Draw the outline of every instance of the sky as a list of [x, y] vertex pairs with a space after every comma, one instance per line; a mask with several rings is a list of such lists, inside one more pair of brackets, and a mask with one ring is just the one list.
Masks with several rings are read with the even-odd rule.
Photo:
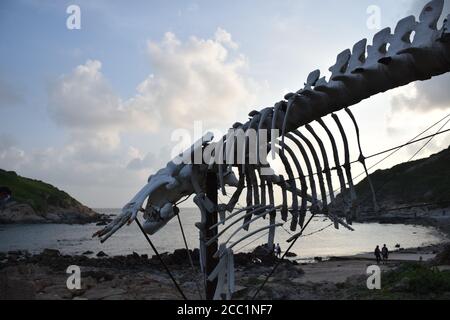
[[[2, 0], [0, 6], [0, 168], [15, 171], [21, 175], [46, 181], [69, 193], [83, 203], [94, 208], [122, 207], [146, 182], [148, 176], [164, 166], [173, 155], [174, 132], [188, 132], [194, 141], [206, 130], [222, 133], [235, 122], [245, 122], [250, 111], [272, 106], [286, 94], [301, 89], [310, 71], [320, 68], [325, 75], [329, 66], [334, 64], [337, 54], [363, 38], [371, 39], [378, 29], [368, 22], [373, 16], [374, 8], [380, 11], [380, 27], [394, 28], [398, 20], [410, 14], [418, 15], [426, 0], [376, 0], [311, 1], [307, 0], [181, 1], [96, 1]], [[361, 128], [362, 141], [365, 154], [371, 154], [406, 142], [422, 130], [446, 115], [450, 104], [449, 74], [424, 82], [416, 83], [370, 98], [352, 108]], [[448, 147], [450, 143], [449, 134], [434, 139], [417, 157], [424, 157]], [[403, 150], [377, 168], [386, 168], [407, 160], [421, 145], [414, 145]], [[80, 29], [68, 29], [66, 22], [70, 15], [66, 10], [71, 4], [80, 7]], [[358, 157], [355, 137], [351, 136], [353, 160]], [[445, 12], [450, 12], [449, 0], [445, 0]], [[343, 125], [352, 126], [347, 118]]]

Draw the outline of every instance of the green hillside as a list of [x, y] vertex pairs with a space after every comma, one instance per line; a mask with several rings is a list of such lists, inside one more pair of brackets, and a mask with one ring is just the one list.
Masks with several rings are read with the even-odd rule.
[[45, 212], [49, 206], [54, 206], [62, 208], [68, 208], [82, 205], [66, 193], [49, 184], [40, 181], [22, 177], [11, 171], [10, 172], [0, 169], [0, 186], [4, 186], [9, 187], [12, 191], [14, 200], [21, 203], [27, 203], [36, 211], [41, 213]]
[[[407, 163], [403, 163], [386, 170], [379, 170], [370, 175], [377, 194], [377, 198], [381, 204], [386, 201], [401, 204], [412, 204], [450, 201], [450, 147], [442, 152], [433, 155], [428, 158]], [[366, 198], [370, 202], [371, 196], [366, 178], [355, 187], [357, 194], [360, 199]]]

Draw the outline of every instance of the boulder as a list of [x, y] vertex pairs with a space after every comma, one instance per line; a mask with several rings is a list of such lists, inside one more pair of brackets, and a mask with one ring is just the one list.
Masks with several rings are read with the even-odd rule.
[[41, 223], [46, 222], [45, 218], [44, 218], [37, 213], [35, 211], [31, 206], [27, 204], [19, 203], [13, 201], [8, 203], [4, 209], [0, 211], [0, 223]]
[[450, 245], [446, 245], [442, 251], [438, 254], [437, 255], [433, 261], [434, 264], [439, 265], [450, 265]]
[[297, 254], [296, 254], [292, 252], [288, 252], [286, 255], [286, 257], [290, 258], [293, 257], [297, 257]]
[[101, 251], [99, 252], [98, 252], [96, 256], [99, 257], [107, 257], [108, 256], [105, 252]]
[[92, 288], [83, 295], [82, 297], [89, 300], [100, 300], [119, 295], [122, 295], [126, 293], [126, 291], [122, 289], [116, 288]]
[[36, 297], [36, 291], [35, 287], [32, 282], [19, 279], [10, 278], [5, 274], [0, 274], [0, 300], [34, 300]]
[[47, 248], [43, 250], [42, 255], [50, 257], [59, 257], [61, 255], [59, 250], [53, 249], [49, 249]]

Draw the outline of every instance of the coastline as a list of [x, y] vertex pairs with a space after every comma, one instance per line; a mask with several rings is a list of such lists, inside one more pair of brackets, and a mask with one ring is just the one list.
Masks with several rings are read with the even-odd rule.
[[103, 214], [81, 205], [67, 208], [57, 207], [51, 207], [44, 212], [38, 212], [32, 208], [29, 204], [23, 203], [18, 203], [13, 201], [0, 208], [0, 226], [4, 225], [45, 224], [82, 224], [96, 223], [99, 225], [105, 225], [112, 220], [109, 215]]
[[[31, 255], [24, 251], [0, 253], [0, 299], [26, 299], [51, 300], [55, 299], [122, 300], [138, 300], [181, 299], [157, 258], [135, 253], [125, 256], [104, 256], [100, 253], [87, 252], [79, 256], [61, 255], [58, 250], [46, 249], [41, 254]], [[379, 298], [376, 294], [364, 288], [367, 278], [367, 267], [376, 263], [369, 253], [351, 256], [335, 257], [311, 264], [300, 264], [295, 261], [283, 260], [274, 275], [267, 283], [258, 298], [264, 300], [295, 300], [366, 299]], [[272, 256], [261, 256], [256, 252], [251, 253], [240, 253], [235, 256], [236, 291], [232, 299], [250, 299], [272, 268], [277, 259]], [[186, 250], [180, 249], [170, 253], [163, 253], [163, 259], [189, 299], [198, 300], [197, 283], [203, 283], [198, 264], [198, 249], [191, 252], [194, 262], [195, 273], [189, 264]], [[379, 266], [384, 273], [395, 270], [406, 263], [419, 262], [423, 264], [431, 263], [438, 253], [450, 246], [448, 241], [435, 245], [413, 249], [405, 249], [392, 252], [388, 263]], [[67, 277], [66, 268], [71, 265], [81, 266], [81, 290], [68, 290], [66, 286]], [[397, 299], [410, 299], [410, 295], [398, 292]]]
[[[42, 252], [33, 255], [25, 251], [11, 251], [7, 253], [0, 253], [0, 299], [26, 299], [51, 300], [55, 299], [122, 300], [134, 300], [181, 299], [158, 259], [144, 254], [140, 255], [134, 252], [128, 255], [108, 256], [102, 252], [86, 252], [81, 255], [66, 255], [52, 249], [46, 249]], [[269, 280], [258, 298], [264, 300], [289, 300], [380, 299], [384, 298], [407, 299], [416, 298], [409, 293], [393, 289], [394, 293], [382, 295], [366, 290], [367, 266], [376, 264], [372, 253], [360, 253], [353, 255], [309, 258], [313, 263], [291, 257], [281, 262], [273, 277]], [[427, 265], [433, 262], [437, 255], [450, 247], [450, 220], [405, 216], [396, 215], [389, 217], [370, 217], [363, 222], [373, 222], [395, 224], [411, 224], [433, 227], [442, 239], [441, 243], [413, 248], [401, 248], [391, 252], [389, 261], [379, 266], [384, 274], [388, 274], [405, 265], [417, 263]], [[277, 259], [272, 256], [262, 256], [260, 251], [256, 250], [249, 253], [239, 253], [235, 255], [236, 289], [233, 299], [250, 299], [272, 269]], [[201, 287], [203, 276], [199, 271], [198, 260], [198, 250], [191, 251], [196, 271], [191, 270], [186, 249], [178, 249], [171, 253], [162, 253], [163, 259], [189, 299], [200, 299], [197, 289], [198, 283]], [[65, 270], [72, 265], [80, 266], [82, 289], [78, 290], [68, 290], [66, 284], [68, 275]], [[437, 296], [428, 293], [423, 299], [450, 298], [450, 293]]]
[[355, 220], [358, 222], [363, 223], [371, 223], [376, 222], [382, 224], [394, 224], [419, 225], [429, 227], [433, 227], [445, 234], [450, 239], [450, 208], [440, 208], [438, 209], [412, 209], [400, 210], [394, 213], [393, 212], [376, 215], [364, 215]]

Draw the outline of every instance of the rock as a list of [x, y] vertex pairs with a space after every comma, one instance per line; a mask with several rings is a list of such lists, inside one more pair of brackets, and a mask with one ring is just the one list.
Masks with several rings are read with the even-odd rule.
[[82, 279], [81, 283], [82, 287], [82, 289], [86, 291], [87, 290], [96, 287], [98, 283], [98, 281], [90, 276], [85, 275]]
[[83, 295], [82, 297], [87, 299], [90, 300], [99, 300], [106, 299], [109, 297], [126, 294], [125, 293], [127, 292], [123, 289], [115, 288], [92, 288]]
[[435, 265], [450, 265], [450, 245], [447, 245], [435, 258], [433, 261]]
[[323, 261], [323, 258], [321, 257], [314, 257], [314, 261], [321, 262]]
[[102, 251], [101, 251], [99, 252], [98, 252], [96, 256], [99, 257], [107, 257], [108, 255]]
[[83, 255], [90, 255], [94, 253], [94, 252], [88, 250], [88, 251], [83, 252]]
[[50, 257], [59, 257], [61, 255], [59, 250], [53, 249], [44, 249], [42, 253], [42, 255]]
[[288, 252], [287, 254], [286, 252], [286, 257], [290, 258], [291, 257], [297, 257], [297, 254], [296, 254], [292, 252]]
[[36, 291], [35, 287], [32, 282], [8, 277], [6, 274], [0, 274], [0, 300], [34, 300], [36, 297]]
[[255, 248], [252, 253], [255, 256], [259, 258], [261, 257], [265, 257], [269, 255], [273, 256], [273, 251], [268, 249], [265, 245], [263, 245]]
[[274, 279], [278, 279], [277, 282], [280, 279], [292, 279], [293, 277], [290, 271], [288, 270], [284, 270], [282, 271], [276, 272], [273, 277]]
[[186, 263], [190, 260], [188, 260], [188, 256], [190, 253], [185, 249], [176, 249], [171, 256], [173, 263], [180, 264]]
[[[19, 257], [26, 258], [24, 257], [29, 257], [32, 255], [26, 250], [18, 250], [14, 251], [8, 251], [8, 253], [7, 253], [10, 258], [14, 256], [14, 257], [19, 258]], [[1, 256], [3, 254], [0, 254], [0, 258]], [[2, 256], [5, 257], [6, 257], [6, 255]]]
[[[29, 179], [18, 175], [14, 172], [10, 172], [0, 169], [0, 180], [5, 181], [13, 187], [7, 193], [13, 197], [5, 203], [2, 203], [0, 214], [0, 223], [66, 223], [70, 224], [75, 223], [81, 224], [95, 222], [103, 220], [103, 216], [95, 212], [77, 201], [66, 193], [47, 183], [41, 181]], [[22, 198], [25, 194], [29, 197]]]
[[108, 223], [106, 221], [103, 221], [96, 223], [96, 226], [106, 226]]
[[15, 250], [17, 251], [10, 251], [6, 252], [9, 253], [7, 254], [11, 256], [12, 255], [21, 255], [21, 251], [19, 250]]
[[31, 206], [27, 204], [23, 204], [12, 201], [12, 202], [8, 203], [4, 209], [0, 211], [0, 223], [42, 223], [46, 222], [45, 218], [39, 216]]
[[320, 287], [320, 289], [326, 293], [328, 293], [336, 291], [338, 289], [336, 285], [336, 284], [329, 282], [324, 282]]
[[87, 272], [82, 272], [82, 277], [91, 277], [97, 281], [98, 282], [110, 281], [114, 279], [114, 275], [108, 273], [104, 271], [85, 271]]
[[49, 295], [53, 295], [58, 298], [61, 299], [72, 299], [73, 297], [73, 292], [67, 288], [66, 284], [65, 283], [63, 284], [55, 284], [44, 288], [42, 293]]

